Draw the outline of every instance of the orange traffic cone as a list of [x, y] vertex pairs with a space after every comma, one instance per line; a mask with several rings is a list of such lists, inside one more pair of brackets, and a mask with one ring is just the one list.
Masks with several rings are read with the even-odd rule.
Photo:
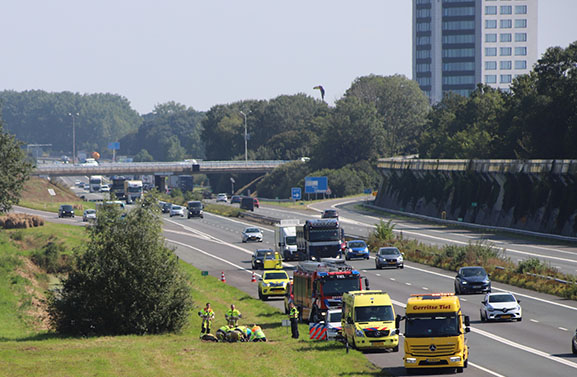
[[226, 283], [226, 279], [224, 273], [225, 272], [221, 272], [221, 282]]
[[252, 283], [256, 282], [256, 277], [254, 272], [253, 271], [251, 281]]

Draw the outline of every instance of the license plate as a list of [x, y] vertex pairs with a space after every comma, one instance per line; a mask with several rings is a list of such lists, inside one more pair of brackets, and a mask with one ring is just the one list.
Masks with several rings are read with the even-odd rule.
[[505, 319], [509, 319], [513, 316], [509, 315], [504, 315], [502, 316], [501, 317], [501, 318]]
[[435, 363], [440, 362], [440, 358], [429, 358], [425, 360], [428, 362], [430, 362]]
[[391, 264], [396, 264], [396, 262], [392, 261], [387, 263]]
[[380, 347], [385, 346], [385, 343], [383, 342], [375, 342], [371, 344], [374, 346]]

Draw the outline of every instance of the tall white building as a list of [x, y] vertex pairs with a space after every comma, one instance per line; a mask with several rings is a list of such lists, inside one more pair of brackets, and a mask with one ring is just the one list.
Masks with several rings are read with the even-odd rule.
[[450, 91], [467, 96], [479, 83], [484, 83], [493, 87], [508, 90], [513, 78], [518, 75], [528, 73], [537, 59], [537, 0], [413, 0], [413, 77], [427, 94], [433, 103], [440, 101], [444, 92]]

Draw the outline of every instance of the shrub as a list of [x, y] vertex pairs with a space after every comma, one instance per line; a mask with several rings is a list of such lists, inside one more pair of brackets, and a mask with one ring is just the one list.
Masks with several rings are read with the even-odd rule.
[[189, 285], [171, 249], [165, 246], [161, 226], [162, 222], [155, 200], [152, 196], [145, 199], [142, 206], [138, 206], [123, 217], [119, 209], [114, 207], [103, 207], [100, 211], [98, 221], [90, 230], [90, 240], [83, 254], [77, 254], [75, 266], [64, 281], [61, 289], [50, 295], [48, 309], [52, 328], [63, 334], [85, 335], [151, 334], [178, 331], [185, 325], [192, 303]]
[[66, 251], [63, 245], [53, 242], [48, 242], [43, 248], [42, 250], [34, 252], [31, 257], [32, 260], [35, 264], [49, 273], [60, 273], [67, 272], [70, 268], [67, 256], [62, 254]]

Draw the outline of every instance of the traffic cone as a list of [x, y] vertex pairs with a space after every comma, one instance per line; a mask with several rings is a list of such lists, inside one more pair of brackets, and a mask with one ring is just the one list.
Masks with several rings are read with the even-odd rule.
[[224, 273], [225, 272], [221, 272], [221, 282], [226, 283], [226, 279]]
[[251, 283], [255, 283], [256, 281], [256, 277], [254, 271], [252, 274]]

